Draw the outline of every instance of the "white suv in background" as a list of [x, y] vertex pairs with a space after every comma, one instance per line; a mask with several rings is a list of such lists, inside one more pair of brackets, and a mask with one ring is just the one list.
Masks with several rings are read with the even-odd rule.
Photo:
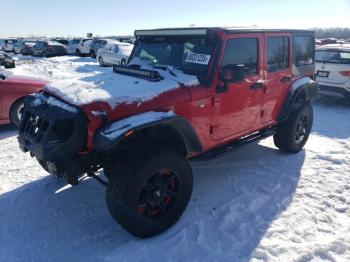
[[330, 44], [326, 45], [317, 47], [315, 55], [316, 67], [316, 79], [319, 84], [319, 93], [332, 96], [343, 97], [350, 99], [350, 44]]
[[67, 53], [73, 55], [80, 55], [78, 56], [89, 55], [90, 53], [90, 45], [92, 41], [92, 39], [90, 38], [85, 38], [81, 39], [74, 39], [70, 41], [67, 47]]
[[101, 66], [122, 65], [126, 65], [129, 57], [133, 49], [134, 45], [132, 44], [119, 42], [117, 41], [108, 41], [106, 45], [98, 50], [96, 58], [100, 65]]

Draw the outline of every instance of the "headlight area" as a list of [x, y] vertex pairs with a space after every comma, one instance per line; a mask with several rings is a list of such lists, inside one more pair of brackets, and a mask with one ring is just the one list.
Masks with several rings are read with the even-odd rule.
[[24, 110], [19, 129], [19, 134], [18, 139], [21, 149], [25, 152], [30, 152], [31, 156], [35, 157], [42, 166], [53, 175], [58, 176], [64, 176], [71, 171], [68, 169], [75, 169], [71, 162], [79, 157], [79, 152], [84, 151], [87, 138], [87, 130], [88, 120], [84, 113], [79, 109], [45, 93], [39, 93], [28, 97], [25, 102]]

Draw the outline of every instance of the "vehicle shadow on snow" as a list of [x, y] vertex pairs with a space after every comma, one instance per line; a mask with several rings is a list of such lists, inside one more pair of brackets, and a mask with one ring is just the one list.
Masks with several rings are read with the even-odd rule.
[[71, 62], [75, 62], [79, 63], [90, 62], [94, 62], [98, 63], [97, 62], [95, 58], [92, 58], [88, 56], [82, 57], [71, 55], [69, 55], [69, 57], [73, 58], [66, 61]]
[[315, 132], [321, 135], [333, 138], [343, 139], [350, 138], [350, 122], [349, 118], [350, 112], [350, 100], [339, 98], [334, 97], [320, 96], [321, 97], [314, 102], [314, 123], [312, 132]]
[[194, 191], [188, 207], [179, 222], [166, 232], [149, 240], [140, 240], [128, 234], [111, 218], [105, 205], [105, 189], [92, 179], [83, 180], [78, 187], [65, 186], [64, 181], [57, 181], [49, 177], [27, 184], [13, 191], [0, 195], [0, 240], [1, 244], [0, 260], [21, 260], [82, 261], [123, 260], [143, 261], [148, 260], [157, 261], [163, 259], [169, 260], [181, 258], [207, 260], [229, 259], [233, 261], [248, 261], [270, 225], [288, 206], [297, 187], [305, 156], [305, 151], [295, 155], [286, 155], [273, 148], [252, 144], [235, 151], [222, 155], [211, 161], [192, 163], [194, 174]]
[[18, 132], [17, 128], [15, 126], [11, 125], [0, 125], [0, 140], [8, 138], [13, 136], [17, 136]]

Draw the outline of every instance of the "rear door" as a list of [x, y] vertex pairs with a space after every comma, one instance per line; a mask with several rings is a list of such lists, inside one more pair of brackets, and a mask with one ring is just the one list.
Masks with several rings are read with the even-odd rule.
[[[263, 35], [259, 33], [251, 33], [249, 34], [232, 34], [225, 40], [224, 51], [221, 60], [221, 68], [226, 65], [244, 65], [246, 73], [245, 81], [237, 83], [228, 83], [228, 89], [222, 94], [216, 86], [214, 101], [214, 106], [211, 131], [212, 140], [220, 140], [233, 137], [237, 137], [247, 133], [254, 128], [260, 113], [263, 88], [263, 72], [259, 64], [262, 60], [263, 56]], [[219, 81], [218, 86], [224, 84]]]
[[118, 45], [112, 45], [111, 52], [110, 51], [111, 63], [114, 65], [119, 65], [120, 63], [120, 56], [118, 52], [119, 52], [119, 48]]
[[265, 83], [266, 87], [264, 95], [262, 112], [261, 113], [261, 120], [263, 124], [272, 123], [277, 119], [280, 109], [288, 93], [292, 79], [291, 43], [292, 39], [291, 33], [265, 33], [264, 36], [266, 48], [265, 49], [266, 53], [264, 65], [266, 74], [265, 79]]
[[111, 55], [110, 54], [112, 45], [110, 44], [106, 45], [101, 51], [102, 55], [101, 55], [105, 64], [110, 64], [112, 63], [111, 59]]

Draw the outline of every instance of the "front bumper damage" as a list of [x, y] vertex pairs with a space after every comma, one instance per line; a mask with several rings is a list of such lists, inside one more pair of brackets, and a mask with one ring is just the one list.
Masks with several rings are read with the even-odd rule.
[[46, 93], [40, 93], [35, 95], [31, 95], [27, 97], [19, 129], [18, 139], [21, 150], [25, 152], [30, 152], [31, 156], [35, 157], [45, 170], [57, 177], [67, 177], [69, 183], [73, 184], [77, 183], [77, 178], [83, 171], [82, 166], [77, 164], [84, 162], [84, 158], [78, 154], [84, 150], [87, 137], [87, 129], [88, 119], [80, 109], [70, 105]]

